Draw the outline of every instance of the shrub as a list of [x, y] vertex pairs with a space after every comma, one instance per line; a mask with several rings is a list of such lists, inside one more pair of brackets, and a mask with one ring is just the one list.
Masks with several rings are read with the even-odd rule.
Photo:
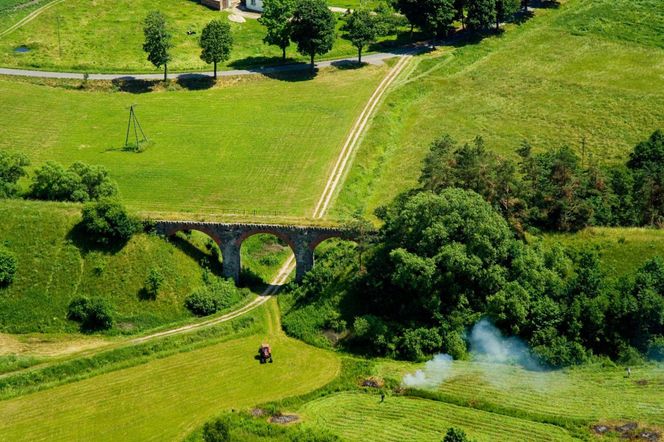
[[68, 309], [68, 319], [76, 321], [81, 324], [81, 329], [88, 331], [104, 330], [112, 328], [113, 323], [113, 319], [110, 306], [104, 299], [98, 298], [89, 299], [85, 297], [76, 297], [70, 303]]
[[155, 299], [160, 289], [163, 285], [164, 277], [158, 269], [153, 267], [149, 269], [148, 275], [145, 282], [144, 289], [147, 296], [152, 299]]
[[401, 356], [409, 360], [419, 361], [425, 359], [427, 355], [440, 350], [442, 343], [442, 338], [435, 328], [418, 328], [416, 329], [409, 329], [405, 331], [399, 341], [399, 352]]
[[442, 442], [470, 442], [466, 434], [463, 430], [456, 428], [452, 427], [448, 429], [448, 430]]
[[106, 169], [102, 166], [90, 166], [81, 162], [76, 162], [66, 169], [60, 164], [53, 161], [48, 161], [40, 168], [35, 171], [35, 175], [31, 190], [31, 196], [38, 199], [62, 201], [69, 201], [84, 202], [117, 195], [117, 186], [110, 178]]
[[137, 232], [141, 224], [128, 214], [123, 206], [119, 202], [105, 199], [98, 202], [90, 203], [86, 204], [82, 211], [82, 227], [88, 234], [92, 235], [95, 241], [104, 244], [109, 244], [113, 242], [119, 242], [123, 243], [129, 240], [133, 234]]
[[185, 300], [185, 307], [190, 310], [193, 314], [200, 316], [206, 316], [228, 307], [239, 301], [243, 294], [234, 284], [233, 280], [212, 277], [208, 272], [206, 279], [206, 285], [194, 290]]
[[203, 440], [206, 442], [225, 442], [230, 441], [230, 435], [229, 431], [228, 426], [225, 422], [220, 419], [210, 422], [206, 423], [203, 428]]
[[13, 281], [17, 268], [17, 260], [15, 254], [9, 250], [1, 246], [0, 247], [0, 287], [9, 285]]
[[0, 198], [7, 198], [15, 196], [18, 190], [17, 183], [20, 178], [26, 175], [25, 167], [29, 165], [29, 160], [25, 155], [18, 153], [13, 154], [0, 150]]

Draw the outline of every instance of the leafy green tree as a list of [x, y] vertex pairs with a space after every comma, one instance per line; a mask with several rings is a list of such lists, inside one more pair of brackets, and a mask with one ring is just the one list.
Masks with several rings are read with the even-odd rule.
[[83, 202], [116, 196], [118, 192], [117, 186], [110, 178], [108, 171], [102, 166], [91, 166], [81, 162], [76, 162], [66, 169], [58, 163], [48, 160], [42, 167], [36, 170], [30, 192], [30, 196], [37, 199], [61, 201], [68, 201]]
[[159, 11], [151, 11], [144, 20], [144, 39], [143, 50], [148, 54], [147, 58], [155, 67], [160, 68], [163, 64], [164, 68], [164, 81], [167, 81], [167, 64], [172, 59], [169, 52], [172, 46], [171, 37], [171, 33], [167, 30], [165, 17]]
[[465, 432], [461, 429], [452, 427], [448, 429], [448, 430], [442, 442], [470, 442]]
[[164, 281], [164, 277], [162, 273], [156, 267], [150, 268], [144, 285], [144, 289], [147, 296], [152, 299], [156, 299], [159, 291], [163, 285]]
[[14, 279], [17, 268], [17, 262], [16, 255], [4, 246], [0, 246], [0, 287], [6, 286], [12, 283]]
[[203, 440], [206, 442], [228, 442], [231, 440], [228, 425], [226, 422], [220, 419], [218, 419], [211, 422], [206, 423], [203, 428]]
[[438, 37], [443, 37], [447, 35], [453, 27], [452, 25], [457, 12], [454, 7], [453, 0], [431, 0], [426, 3], [424, 26], [424, 30]]
[[82, 218], [81, 225], [85, 232], [92, 236], [93, 240], [101, 244], [125, 243], [139, 230], [140, 224], [138, 221], [129, 215], [124, 207], [120, 202], [109, 199], [103, 199], [96, 202], [92, 202], [85, 205], [82, 210]]
[[203, 29], [200, 40], [200, 45], [202, 50], [201, 55], [201, 59], [207, 63], [213, 63], [214, 67], [214, 78], [217, 79], [217, 64], [229, 59], [233, 44], [233, 39], [231, 33], [231, 29], [229, 24], [220, 20], [212, 20]]
[[495, 0], [467, 0], [466, 11], [466, 27], [472, 31], [479, 32], [488, 30], [495, 23], [496, 15]]
[[295, 4], [295, 0], [263, 0], [263, 12], [258, 20], [262, 25], [266, 27], [267, 33], [263, 40], [266, 44], [278, 46], [282, 51], [282, 59], [286, 60], [286, 49], [290, 44], [291, 31], [290, 22], [294, 12]]
[[376, 40], [378, 30], [375, 19], [368, 10], [363, 9], [359, 9], [349, 13], [345, 18], [345, 23], [341, 29], [345, 33], [342, 38], [349, 40], [353, 46], [357, 47], [358, 53], [358, 64], [362, 62], [362, 49]]
[[110, 329], [113, 325], [113, 317], [112, 310], [107, 301], [101, 298], [89, 298], [80, 296], [73, 299], [70, 303], [68, 309], [68, 319], [79, 322], [83, 331], [97, 331]]
[[335, 24], [336, 20], [334, 15], [328, 8], [325, 0], [298, 0], [293, 15], [291, 22], [291, 40], [297, 44], [298, 52], [303, 55], [310, 57], [311, 70], [314, 70], [314, 59], [315, 55], [323, 55], [331, 50], [335, 39]]
[[496, 30], [498, 32], [501, 22], [505, 22], [509, 20], [519, 11], [520, 5], [520, 0], [495, 0]]
[[648, 139], [636, 145], [627, 162], [627, 167], [633, 171], [635, 182], [634, 194], [638, 196], [642, 223], [653, 225], [659, 224], [664, 226], [664, 131], [658, 129]]
[[0, 198], [8, 198], [16, 196], [18, 193], [18, 188], [17, 183], [19, 179], [27, 174], [25, 169], [30, 163], [27, 156], [21, 153], [11, 153], [0, 149]]
[[456, 20], [460, 20], [462, 24], [462, 27], [465, 28], [465, 9], [467, 0], [454, 0], [454, 7], [456, 12], [455, 14], [455, 18]]
[[397, 11], [404, 15], [410, 24], [410, 28], [411, 40], [412, 38], [414, 26], [416, 26], [422, 29], [426, 26], [426, 18], [425, 14], [426, 6], [425, 2], [418, 0], [396, 0], [394, 4]]
[[353, 232], [356, 244], [357, 244], [356, 250], [358, 251], [359, 259], [359, 271], [364, 272], [363, 260], [363, 256], [371, 246], [375, 243], [376, 237], [376, 232], [374, 227], [371, 222], [361, 216], [361, 214], [357, 214], [344, 224], [343, 228]]

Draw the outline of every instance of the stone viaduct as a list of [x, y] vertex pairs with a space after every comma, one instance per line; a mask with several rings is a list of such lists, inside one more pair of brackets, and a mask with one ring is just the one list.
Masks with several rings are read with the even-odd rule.
[[314, 250], [324, 240], [335, 237], [345, 239], [353, 239], [354, 235], [350, 231], [338, 228], [286, 225], [238, 223], [227, 223], [184, 221], [156, 221], [156, 232], [165, 236], [171, 236], [180, 231], [194, 230], [202, 232], [212, 238], [220, 248], [223, 261], [223, 275], [228, 278], [233, 278], [235, 282], [239, 282], [241, 266], [240, 249], [244, 240], [252, 235], [265, 233], [274, 235], [289, 245], [294, 254], [296, 263], [296, 280], [301, 280], [305, 273], [312, 269], [314, 265]]

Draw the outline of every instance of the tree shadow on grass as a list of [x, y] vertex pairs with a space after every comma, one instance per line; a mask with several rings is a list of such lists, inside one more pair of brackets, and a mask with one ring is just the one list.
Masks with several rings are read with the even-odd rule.
[[184, 237], [176, 234], [177, 235], [170, 236], [167, 240], [177, 248], [197, 262], [202, 267], [206, 267], [216, 276], [222, 277], [222, 263], [213, 255], [203, 251]]
[[216, 81], [212, 76], [205, 74], [195, 74], [182, 74], [177, 77], [175, 81], [180, 86], [185, 89], [190, 90], [204, 90], [212, 88], [215, 85]]
[[118, 78], [111, 81], [112, 85], [117, 91], [138, 94], [153, 92], [157, 86], [163, 81], [161, 80], [149, 80], [137, 79], [131, 76], [125, 76], [127, 77]]

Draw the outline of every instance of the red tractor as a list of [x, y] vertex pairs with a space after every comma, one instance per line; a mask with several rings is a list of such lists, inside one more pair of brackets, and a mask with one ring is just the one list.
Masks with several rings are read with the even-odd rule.
[[259, 347], [258, 351], [259, 359], [260, 359], [260, 363], [263, 364], [269, 361], [271, 364], [273, 361], [271, 349], [269, 344], [264, 343]]

